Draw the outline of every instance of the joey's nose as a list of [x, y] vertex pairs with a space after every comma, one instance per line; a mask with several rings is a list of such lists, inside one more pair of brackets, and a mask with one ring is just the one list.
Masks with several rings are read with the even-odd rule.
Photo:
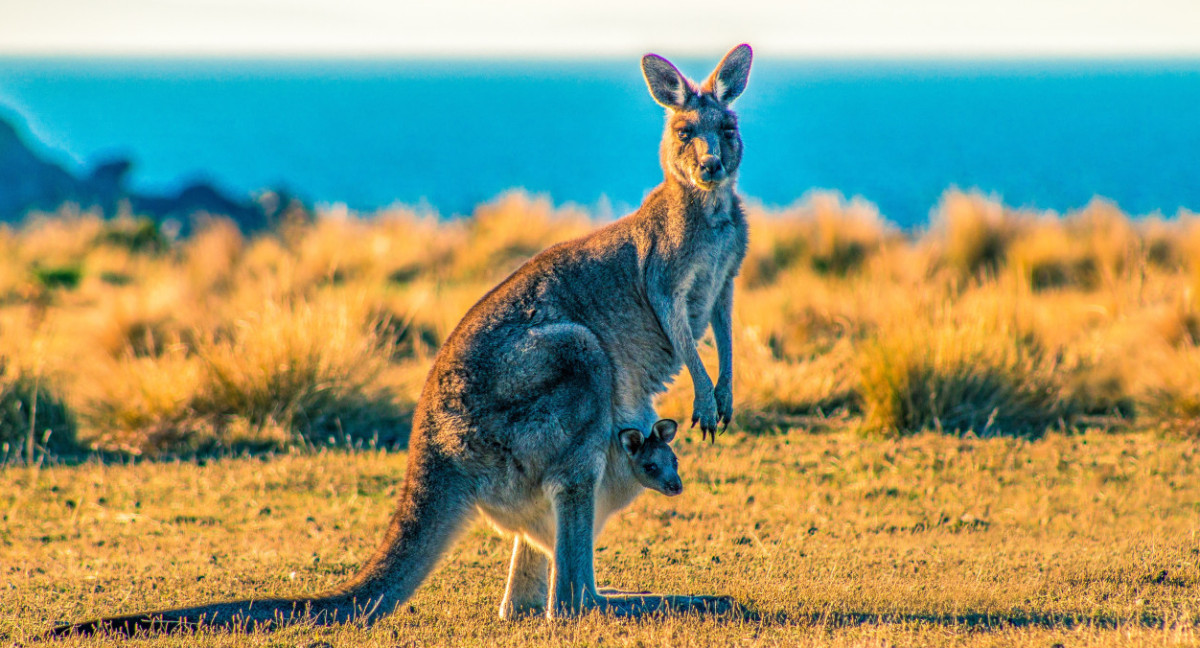
[[669, 480], [665, 485], [666, 490], [668, 495], [677, 495], [681, 493], [683, 489], [682, 483], [678, 478], [673, 480]]

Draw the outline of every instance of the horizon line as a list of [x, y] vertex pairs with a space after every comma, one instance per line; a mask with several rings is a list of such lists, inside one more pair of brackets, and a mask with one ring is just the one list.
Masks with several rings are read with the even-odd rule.
[[[503, 52], [490, 53], [406, 52], [233, 52], [128, 51], [124, 52], [100, 51], [6, 51], [0, 48], [0, 59], [127, 61], [149, 62], [190, 61], [303, 62], [307, 61], [340, 62], [400, 61], [409, 62], [550, 62], [557, 60], [568, 62], [620, 61], [641, 57], [648, 52], [638, 54], [609, 52], [593, 54], [578, 52], [565, 53]], [[1165, 52], [900, 52], [893, 53], [873, 52], [810, 53], [798, 52], [758, 56], [756, 61], [817, 62], [1045, 62], [1200, 62], [1200, 49], [1193, 51]], [[708, 59], [711, 55], [694, 52], [671, 54], [679, 60]]]

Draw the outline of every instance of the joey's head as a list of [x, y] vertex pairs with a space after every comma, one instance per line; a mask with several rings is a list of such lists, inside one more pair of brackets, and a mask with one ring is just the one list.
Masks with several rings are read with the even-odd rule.
[[668, 111], [666, 126], [660, 149], [661, 162], [667, 177], [701, 191], [713, 191], [732, 182], [740, 165], [743, 147], [736, 116], [729, 106], [746, 88], [752, 60], [752, 51], [749, 45], [742, 44], [730, 51], [706, 80], [698, 86], [664, 58], [655, 54], [646, 54], [642, 60], [642, 70], [652, 97]]
[[620, 440], [631, 462], [634, 476], [641, 485], [669, 496], [679, 495], [683, 489], [682, 481], [678, 473], [678, 459], [669, 444], [674, 439], [677, 427], [676, 421], [664, 419], [654, 424], [648, 436], [637, 429], [624, 429], [619, 434]]

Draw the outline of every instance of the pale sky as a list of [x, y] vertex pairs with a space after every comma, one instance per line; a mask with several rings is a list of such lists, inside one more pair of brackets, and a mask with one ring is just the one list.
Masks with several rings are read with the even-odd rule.
[[213, 56], [622, 56], [654, 51], [670, 55], [716, 55], [737, 43], [750, 42], [761, 56], [914, 56], [918, 57], [1061, 56], [1200, 56], [1200, 0], [796, 0], [792, 1], [716, 0], [436, 0], [422, 3], [391, 0], [0, 0], [0, 54], [71, 54]]

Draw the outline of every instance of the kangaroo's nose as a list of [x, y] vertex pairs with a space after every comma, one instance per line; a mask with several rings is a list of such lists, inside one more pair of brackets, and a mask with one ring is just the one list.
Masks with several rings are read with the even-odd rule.
[[723, 166], [720, 158], [714, 155], [706, 155], [701, 159], [700, 164], [703, 171], [712, 176], [719, 175], [723, 170]]

